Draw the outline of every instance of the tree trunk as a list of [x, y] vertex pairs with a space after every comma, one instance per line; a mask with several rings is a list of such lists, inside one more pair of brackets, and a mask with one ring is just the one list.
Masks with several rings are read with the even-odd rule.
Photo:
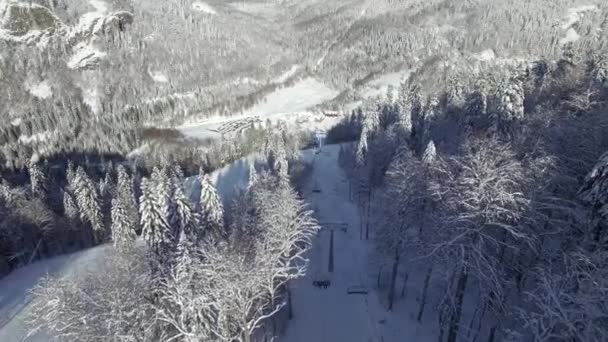
[[484, 316], [487, 309], [488, 305], [484, 303], [483, 308], [480, 315], [479, 316], [478, 323], [475, 335], [472, 341], [475, 342], [479, 336], [480, 332], [481, 332], [481, 328]]
[[455, 299], [455, 309], [451, 316], [449, 325], [447, 342], [455, 342], [457, 338], [462, 311], [462, 307], [468, 279], [468, 273], [464, 265], [459, 276], [456, 290]]
[[397, 246], [395, 249], [395, 257], [394, 261], [391, 275], [391, 279], [388, 297], [388, 311], [392, 311], [393, 307], [394, 297], [395, 292], [396, 278], [397, 276], [400, 257], [399, 249]]
[[495, 337], [496, 331], [497, 326], [495, 326], [491, 328], [490, 333], [488, 340], [488, 342], [493, 342]]
[[371, 186], [370, 184], [370, 189], [368, 192], [368, 196], [366, 214], [366, 230], [365, 237], [367, 241], [369, 238], [369, 229], [371, 206], [371, 197], [372, 192], [371, 190]]
[[334, 269], [334, 229], [330, 230], [330, 242], [329, 253], [328, 268], [328, 272], [333, 273]]
[[407, 294], [407, 284], [409, 276], [409, 272], [406, 272], [404, 276], [402, 288], [401, 295], [402, 298], [406, 298]]
[[288, 318], [290, 321], [293, 317], [292, 299], [291, 292], [291, 291], [289, 286], [288, 284], [286, 285], [288, 304], [287, 302], [288, 308]]
[[482, 302], [478, 301], [474, 311], [471, 319], [469, 325], [467, 332], [467, 341], [470, 341], [471, 334], [473, 330], [473, 326], [478, 312], [479, 312], [479, 310], [481, 303]]
[[377, 288], [380, 288], [380, 284], [381, 276], [383, 268], [383, 266], [380, 266], [379, 271], [378, 269], [377, 282]]
[[432, 272], [432, 267], [429, 267], [424, 281], [423, 293], [422, 296], [420, 309], [417, 317], [417, 321], [420, 322], [423, 315], [424, 310], [426, 303], [426, 298], [427, 296], [429, 283]]

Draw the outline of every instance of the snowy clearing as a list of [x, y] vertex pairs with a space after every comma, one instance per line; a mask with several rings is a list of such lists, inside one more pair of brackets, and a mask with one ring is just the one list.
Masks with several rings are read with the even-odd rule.
[[222, 135], [222, 127], [232, 122], [242, 122], [243, 125], [238, 124], [238, 129], [243, 129], [247, 123], [254, 124], [264, 122], [268, 119], [274, 122], [281, 120], [289, 123], [310, 126], [314, 128], [324, 128], [331, 122], [318, 113], [312, 113], [309, 109], [333, 98], [338, 95], [338, 92], [311, 78], [299, 82], [292, 86], [280, 89], [268, 95], [262, 102], [255, 105], [241, 114], [231, 117], [213, 117], [202, 122], [183, 125], [177, 128], [186, 136], [199, 139], [218, 138]]
[[42, 99], [46, 99], [52, 96], [52, 91], [47, 81], [46, 80], [35, 84], [26, 83], [25, 87], [30, 93], [31, 94], [36, 97]]
[[412, 71], [410, 70], [402, 70], [397, 72], [385, 74], [373, 80], [365, 85], [361, 90], [361, 96], [365, 98], [371, 98], [377, 96], [386, 96], [389, 86], [393, 86], [395, 92], [399, 87], [402, 82], [408, 79]]
[[251, 108], [245, 111], [242, 115], [249, 116], [258, 115], [262, 117], [269, 115], [281, 113], [301, 112], [331, 99], [338, 95], [337, 91], [328, 87], [324, 84], [312, 78], [308, 78], [288, 87], [279, 89], [267, 96], [264, 101], [255, 105]]
[[195, 11], [214, 15], [217, 14], [217, 13], [214, 8], [213, 8], [209, 5], [203, 2], [194, 2], [192, 5], [192, 9]]

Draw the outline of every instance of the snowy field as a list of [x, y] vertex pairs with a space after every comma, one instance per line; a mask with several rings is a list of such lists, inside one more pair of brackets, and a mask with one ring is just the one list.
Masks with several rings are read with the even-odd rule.
[[[221, 128], [231, 122], [239, 121], [247, 123], [251, 121], [264, 122], [268, 120], [275, 122], [282, 120], [289, 124], [299, 124], [311, 129], [324, 129], [338, 121], [329, 119], [308, 110], [339, 95], [337, 91], [312, 78], [308, 78], [298, 82], [292, 86], [279, 89], [270, 94], [262, 101], [239, 115], [228, 118], [224, 117], [211, 118], [201, 123], [183, 125], [178, 128], [185, 136], [198, 139], [219, 138], [224, 132]], [[297, 72], [297, 68], [288, 71], [283, 76]]]

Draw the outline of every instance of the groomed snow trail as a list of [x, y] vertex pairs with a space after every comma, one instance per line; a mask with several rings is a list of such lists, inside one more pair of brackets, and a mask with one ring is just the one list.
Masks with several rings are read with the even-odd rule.
[[[328, 272], [330, 232], [322, 230], [317, 236], [309, 253], [310, 264], [306, 276], [291, 284], [292, 291], [293, 319], [288, 322], [285, 334], [277, 340], [284, 342], [379, 342], [384, 341], [380, 328], [383, 312], [375, 294], [371, 289], [371, 279], [367, 276], [368, 262], [368, 243], [359, 239], [359, 219], [357, 207], [349, 199], [346, 177], [337, 163], [339, 145], [324, 146], [322, 152], [314, 156], [314, 169], [309, 188], [305, 192], [306, 199], [320, 223], [331, 222], [348, 222], [348, 229], [346, 233], [339, 231], [334, 231], [334, 273]], [[370, 291], [368, 295], [356, 294], [347, 294], [347, 288], [356, 285], [363, 285]], [[321, 289], [312, 285], [312, 281], [320, 277], [326, 277], [332, 282], [327, 289]], [[321, 189], [320, 193], [311, 191], [316, 188]]]

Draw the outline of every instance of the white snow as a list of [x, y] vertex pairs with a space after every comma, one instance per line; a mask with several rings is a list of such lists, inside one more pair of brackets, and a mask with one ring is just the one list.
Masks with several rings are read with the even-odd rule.
[[[216, 188], [222, 199], [224, 205], [229, 205], [235, 191], [243, 190], [247, 187], [249, 180], [249, 175], [250, 165], [265, 164], [265, 158], [260, 154], [254, 154], [239, 159], [211, 173], [209, 177], [212, 183]], [[190, 177], [186, 179], [185, 186], [189, 191], [190, 198], [194, 201], [198, 201], [200, 194], [200, 184], [197, 177]]]
[[384, 74], [368, 83], [362, 88], [361, 92], [361, 96], [365, 98], [371, 98], [379, 95], [383, 97], [387, 94], [389, 85], [393, 87], [396, 92], [402, 82], [408, 79], [412, 71], [410, 70], [402, 70], [397, 72]]
[[89, 3], [94, 7], [96, 12], [101, 13], [107, 13], [108, 9], [107, 3], [105, 1], [99, 0], [89, 0]]
[[230, 117], [213, 117], [201, 122], [182, 125], [178, 128], [184, 135], [198, 139], [219, 138], [221, 135], [218, 128], [222, 125], [232, 121], [243, 120], [256, 120], [264, 122], [269, 119], [273, 122], [280, 120], [294, 123], [308, 117], [308, 123], [319, 124], [323, 123], [323, 127], [332, 120], [327, 120], [316, 113], [310, 111], [309, 109], [324, 102], [333, 99], [339, 93], [312, 78], [308, 78], [299, 82], [292, 86], [280, 89], [268, 95], [265, 100], [255, 105], [241, 114]]
[[51, 131], [46, 131], [44, 132], [38, 133], [28, 136], [24, 135], [20, 135], [18, 139], [18, 143], [28, 145], [26, 144], [34, 143], [43, 142], [47, 140], [52, 136], [53, 132]]
[[34, 96], [38, 98], [45, 99], [46, 99], [52, 96], [52, 91], [46, 80], [36, 84], [32, 84], [28, 83], [25, 84], [26, 89]]
[[90, 31], [95, 32], [99, 30], [99, 27], [93, 28], [95, 26], [103, 25], [103, 20], [99, 20], [103, 17], [108, 13], [108, 6], [106, 2], [101, 0], [88, 0], [89, 4], [94, 8], [94, 11], [88, 12], [82, 15], [79, 19], [78, 23], [72, 32], [72, 35], [84, 32], [88, 32]]
[[575, 42], [581, 38], [581, 37], [578, 33], [574, 28], [569, 28], [566, 32], [564, 36], [560, 39], [559, 43], [562, 45], [573, 42]]
[[330, 88], [313, 78], [308, 78], [288, 87], [279, 89], [267, 96], [263, 102], [255, 105], [251, 108], [242, 113], [247, 116], [251, 116], [258, 115], [262, 117], [269, 115], [282, 113], [301, 112], [313, 107], [326, 101], [330, 100], [339, 94], [336, 90]]
[[159, 71], [152, 71], [154, 72], [150, 72], [150, 75], [155, 82], [160, 83], [167, 83], [169, 80], [165, 74]]
[[11, 121], [11, 125], [16, 126], [17, 126], [21, 125], [22, 121], [22, 118], [17, 118]]
[[67, 65], [71, 69], [81, 69], [93, 66], [97, 63], [107, 55], [106, 53], [99, 50], [96, 47], [89, 43], [84, 42], [80, 42], [75, 46], [74, 50], [74, 54], [70, 58]]
[[93, 113], [99, 113], [101, 105], [97, 88], [93, 85], [98, 81], [89, 80], [89, 85], [82, 86], [82, 98], [84, 103], [88, 105]]
[[29, 292], [40, 280], [48, 274], [55, 275], [77, 276], [77, 274], [95, 270], [104, 260], [103, 256], [114, 250], [110, 245], [103, 245], [76, 253], [42, 260], [16, 270], [0, 280], [0, 341], [12, 341], [45, 342], [49, 340], [45, 335], [39, 334], [26, 338], [27, 333], [24, 320], [28, 312], [28, 305], [30, 301]]
[[196, 11], [214, 15], [217, 14], [216, 10], [205, 2], [194, 2], [192, 5], [192, 9]]
[[283, 83], [296, 74], [300, 67], [299, 65], [293, 65], [290, 69], [282, 74], [276, 78], [271, 81], [274, 83]]

